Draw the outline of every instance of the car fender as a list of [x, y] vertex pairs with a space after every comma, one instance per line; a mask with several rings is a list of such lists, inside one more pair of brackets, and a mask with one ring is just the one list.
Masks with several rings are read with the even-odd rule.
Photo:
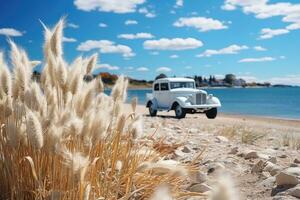
[[186, 97], [176, 97], [173, 101], [173, 103], [171, 105], [170, 110], [174, 108], [172, 108], [174, 104], [175, 103], [177, 102], [180, 106], [184, 108], [186, 104], [186, 101], [189, 99]]
[[154, 110], [155, 108], [157, 111], [158, 107], [158, 103], [156, 99], [157, 98], [153, 98], [149, 100], [148, 99], [146, 106], [147, 107], [149, 107], [149, 105], [151, 102], [154, 106]]
[[216, 97], [213, 96], [213, 97], [207, 99], [207, 104], [213, 104], [221, 106], [220, 100]]

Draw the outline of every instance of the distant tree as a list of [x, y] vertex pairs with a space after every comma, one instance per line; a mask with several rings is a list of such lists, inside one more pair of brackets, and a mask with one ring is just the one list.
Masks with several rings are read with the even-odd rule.
[[207, 83], [207, 80], [204, 76], [203, 81], [205, 83]]
[[203, 80], [202, 76], [200, 76], [199, 75], [198, 80], [200, 84], [204, 81]]
[[166, 75], [162, 73], [160, 74], [157, 76], [156, 76], [155, 80], [165, 78], [167, 78], [167, 75]]
[[215, 84], [216, 80], [215, 76], [214, 75], [212, 78], [212, 80]]
[[236, 76], [233, 74], [226, 74], [225, 77], [224, 81], [229, 84], [232, 85], [233, 85], [234, 81], [236, 80]]
[[209, 80], [209, 84], [212, 84], [213, 80], [212, 76], [210, 74]]

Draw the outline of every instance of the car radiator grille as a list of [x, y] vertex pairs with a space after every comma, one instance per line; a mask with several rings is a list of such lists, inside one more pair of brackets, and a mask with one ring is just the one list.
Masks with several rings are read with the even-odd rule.
[[199, 105], [206, 104], [207, 95], [206, 94], [198, 93], [196, 95], [196, 104]]

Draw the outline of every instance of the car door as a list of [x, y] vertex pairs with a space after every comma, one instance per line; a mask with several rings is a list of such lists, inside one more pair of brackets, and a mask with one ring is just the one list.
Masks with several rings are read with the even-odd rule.
[[155, 83], [153, 86], [153, 95], [156, 100], [158, 104], [158, 105], [156, 106], [161, 107], [159, 102], [160, 92], [160, 87], [159, 83]]
[[160, 107], [167, 108], [171, 105], [169, 105], [170, 103], [170, 99], [169, 84], [168, 82], [161, 82], [160, 84], [160, 88], [159, 101]]

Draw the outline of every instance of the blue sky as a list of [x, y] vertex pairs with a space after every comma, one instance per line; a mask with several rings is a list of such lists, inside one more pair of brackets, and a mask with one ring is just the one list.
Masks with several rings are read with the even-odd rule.
[[117, 74], [123, 74], [140, 79], [152, 79], [161, 72], [171, 75], [182, 76], [205, 75], [215, 75], [219, 77], [227, 73], [233, 73], [249, 81], [269, 81], [273, 83], [284, 83], [300, 85], [300, 2], [295, 0], [286, 1], [260, 0], [218, 0], [210, 1], [188, 0], [88, 0], [67, 0], [63, 1], [53, 0], [12, 0], [0, 2], [0, 47], [2, 51], [8, 52], [7, 36], [11, 38], [18, 44], [27, 50], [31, 59], [36, 60], [43, 60], [42, 50], [43, 40], [43, 29], [39, 20], [51, 27], [63, 16], [66, 16], [66, 20], [64, 49], [66, 61], [70, 62], [78, 55], [87, 56], [99, 51], [100, 58], [98, 68], [95, 72], [106, 71]]

